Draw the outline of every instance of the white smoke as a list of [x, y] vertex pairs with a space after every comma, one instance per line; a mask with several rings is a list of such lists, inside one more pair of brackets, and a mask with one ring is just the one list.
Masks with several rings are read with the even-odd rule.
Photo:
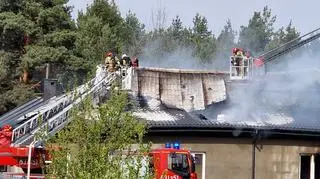
[[216, 70], [215, 64], [211, 61], [210, 62], [202, 63], [200, 59], [193, 57], [194, 48], [181, 46], [175, 47], [174, 51], [169, 53], [165, 53], [162, 49], [162, 39], [158, 39], [151, 42], [147, 43], [140, 58], [140, 66], [143, 67], [167, 68], [183, 69], [206, 70]]
[[241, 123], [245, 123], [249, 125], [261, 126], [268, 125], [279, 125], [292, 124], [298, 127], [307, 128], [311, 128], [320, 125], [320, 120], [318, 123], [316, 116], [320, 116], [320, 64], [320, 53], [314, 53], [317, 49], [313, 49], [312, 53], [308, 50], [295, 56], [289, 55], [283, 58], [275, 60], [269, 64], [269, 69], [274, 72], [269, 73], [264, 77], [244, 85], [236, 82], [230, 84], [232, 90], [228, 91], [229, 101], [222, 107], [217, 107], [217, 104], [212, 105], [207, 110], [195, 112], [205, 115], [208, 119], [217, 120], [222, 122]]
[[[221, 122], [244, 123], [255, 126], [295, 124], [301, 127], [314, 127], [315, 124], [320, 123], [316, 121], [316, 116], [320, 116], [320, 58], [320, 53], [318, 53], [320, 46], [317, 47], [317, 41], [312, 43], [308, 48], [304, 47], [289, 54], [268, 64], [268, 68], [271, 72], [262, 78], [243, 85], [236, 82], [230, 84], [232, 90], [228, 92], [229, 97], [228, 101], [220, 104], [214, 104], [209, 106], [207, 110], [195, 111], [194, 113], [203, 115], [210, 120], [220, 120]], [[199, 59], [192, 57], [193, 49], [189, 48], [179, 47], [171, 53], [165, 54], [161, 54], [161, 40], [156, 40], [146, 46], [143, 54], [140, 58], [142, 67], [155, 67], [170, 68], [208, 70], [219, 70], [228, 71], [230, 61], [226, 58], [228, 51], [218, 53], [215, 59], [212, 63], [203, 65]], [[156, 58], [160, 54], [161, 58]]]

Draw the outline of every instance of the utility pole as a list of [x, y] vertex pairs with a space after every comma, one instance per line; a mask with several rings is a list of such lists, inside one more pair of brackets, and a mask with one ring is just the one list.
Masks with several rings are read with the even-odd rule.
[[31, 149], [33, 148], [34, 144], [36, 141], [37, 140], [33, 140], [33, 142], [29, 145], [28, 158], [28, 162], [27, 175], [27, 179], [30, 179], [30, 175], [31, 161]]

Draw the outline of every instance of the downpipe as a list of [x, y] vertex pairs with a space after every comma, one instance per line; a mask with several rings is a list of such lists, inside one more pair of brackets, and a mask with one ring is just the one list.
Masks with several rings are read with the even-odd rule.
[[257, 146], [257, 144], [260, 140], [262, 136], [261, 135], [261, 131], [257, 129], [256, 129], [254, 133], [253, 134], [252, 150], [252, 169], [251, 178], [253, 179], [257, 178], [255, 177], [256, 173], [256, 150], [257, 148], [260, 152], [262, 148], [259, 149]]

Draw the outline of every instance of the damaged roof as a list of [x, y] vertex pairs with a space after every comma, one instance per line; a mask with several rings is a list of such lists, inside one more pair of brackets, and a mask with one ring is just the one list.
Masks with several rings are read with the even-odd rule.
[[183, 129], [191, 131], [198, 130], [233, 129], [252, 129], [289, 131], [300, 133], [316, 133], [320, 135], [320, 121], [318, 117], [320, 114], [319, 106], [320, 102], [320, 79], [318, 76], [319, 70], [308, 70], [301, 72], [274, 73], [267, 76], [261, 81], [247, 85], [240, 83], [228, 83], [228, 100], [210, 104], [204, 109], [197, 110], [190, 112], [180, 109], [165, 108], [154, 110], [143, 109], [133, 112], [135, 116], [146, 121], [150, 130], [168, 130]]
[[320, 116], [320, 112], [316, 110], [310, 111], [309, 109], [305, 111], [309, 115], [304, 115], [301, 111], [296, 113], [287, 111], [271, 112], [264, 112], [258, 111], [250, 113], [250, 115], [244, 118], [239, 115], [239, 118], [230, 117], [222, 112], [229, 108], [223, 105], [218, 110], [208, 111], [205, 110], [189, 113], [183, 110], [175, 109], [151, 110], [139, 110], [134, 112], [134, 115], [146, 122], [150, 130], [159, 129], [167, 130], [180, 128], [181, 129], [187, 129], [191, 131], [196, 129], [201, 130], [229, 128], [238, 129], [253, 129], [276, 130], [297, 131], [301, 132], [305, 131], [314, 132], [320, 132], [320, 121], [317, 116]]

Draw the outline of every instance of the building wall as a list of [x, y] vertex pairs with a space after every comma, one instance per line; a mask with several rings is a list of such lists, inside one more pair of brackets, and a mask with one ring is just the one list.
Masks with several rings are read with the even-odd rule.
[[[182, 148], [190, 149], [193, 152], [204, 152], [206, 156], [205, 175], [207, 179], [248, 179], [252, 178], [252, 140], [244, 139], [216, 138], [173, 138], [171, 139], [167, 137], [154, 137], [149, 139], [154, 143], [152, 147], [163, 147], [165, 142], [177, 140], [181, 142]], [[256, 150], [255, 179], [299, 179], [300, 161], [300, 154], [307, 153], [316, 153], [320, 151], [320, 142], [315, 143], [306, 141], [270, 140], [272, 141], [261, 141], [258, 146], [262, 151]]]
[[[216, 73], [205, 71], [201, 71], [172, 69], [144, 68], [138, 68], [128, 75], [131, 85], [124, 84], [125, 89], [130, 89], [133, 93], [133, 94], [141, 96], [145, 98], [150, 98], [158, 100], [167, 107], [174, 108], [183, 109], [188, 111], [205, 109], [208, 105], [226, 100], [226, 96], [225, 73]], [[128, 78], [123, 80], [128, 84]], [[148, 100], [145, 102], [150, 104]]]

